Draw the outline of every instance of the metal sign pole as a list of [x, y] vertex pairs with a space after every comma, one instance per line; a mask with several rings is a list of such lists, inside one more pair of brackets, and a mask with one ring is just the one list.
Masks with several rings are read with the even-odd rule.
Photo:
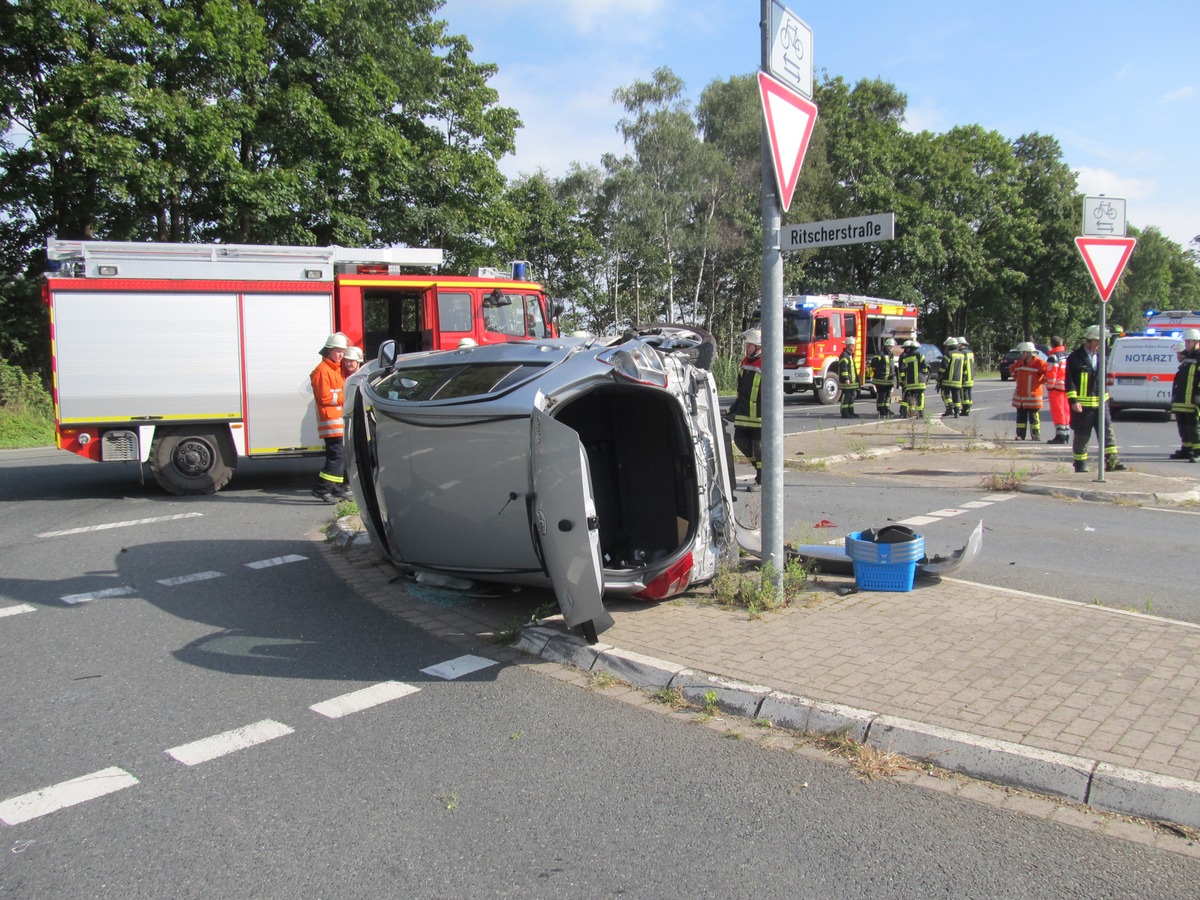
[[1100, 397], [1098, 425], [1099, 453], [1098, 476], [1097, 481], [1103, 483], [1105, 479], [1106, 463], [1106, 415], [1107, 407], [1106, 360], [1107, 345], [1106, 334], [1106, 302], [1101, 302], [1099, 314], [1099, 328], [1100, 342], [1097, 358], [1097, 374]]
[[[784, 557], [783, 524], [783, 327], [783, 263], [780, 246], [781, 207], [773, 174], [773, 155], [765, 123], [762, 138], [762, 193], [763, 249], [761, 273], [760, 325], [762, 333], [762, 373], [760, 393], [760, 407], [762, 415], [762, 454], [761, 533], [763, 577], [770, 580], [778, 600], [782, 601]], [[772, 31], [771, 0], [761, 0], [760, 17], [762, 65], [764, 72], [769, 68], [773, 35]]]

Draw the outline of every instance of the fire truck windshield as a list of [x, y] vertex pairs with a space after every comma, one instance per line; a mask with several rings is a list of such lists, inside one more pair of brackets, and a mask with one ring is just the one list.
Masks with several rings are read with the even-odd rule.
[[800, 316], [785, 314], [783, 328], [783, 338], [785, 342], [807, 343], [811, 340], [812, 332], [812, 318], [808, 316]]

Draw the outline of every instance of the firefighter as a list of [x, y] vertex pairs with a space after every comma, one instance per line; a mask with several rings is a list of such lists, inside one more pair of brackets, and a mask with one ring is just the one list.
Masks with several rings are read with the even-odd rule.
[[1183, 331], [1184, 348], [1179, 355], [1180, 364], [1173, 381], [1171, 410], [1175, 413], [1178, 431], [1181, 441], [1181, 449], [1171, 454], [1170, 458], [1195, 462], [1200, 451], [1200, 436], [1198, 432], [1198, 412], [1200, 408], [1200, 330], [1190, 328]]
[[733, 408], [734, 420], [733, 442], [740, 452], [748, 459], [755, 469], [754, 485], [761, 485], [762, 473], [762, 451], [761, 446], [762, 424], [760, 399], [761, 389], [761, 350], [762, 338], [760, 329], [749, 329], [741, 335], [745, 345], [745, 355], [741, 363], [737, 387], [737, 394]]
[[975, 356], [965, 336], [960, 336], [958, 340], [958, 349], [964, 358], [961, 404], [961, 415], [968, 416], [973, 403], [973, 388], [974, 382], [973, 375], [975, 360]]
[[928, 376], [928, 363], [920, 352], [918, 341], [911, 339], [904, 342], [904, 351], [898, 362], [897, 376], [902, 395], [900, 414], [902, 418], [919, 417], [923, 416], [926, 384]]
[[1026, 440], [1028, 428], [1034, 441], [1040, 440], [1040, 411], [1043, 406], [1043, 387], [1047, 380], [1047, 365], [1037, 354], [1035, 345], [1031, 342], [1026, 341], [1018, 344], [1016, 348], [1022, 355], [1011, 365], [1011, 372], [1014, 382], [1014, 391], [1011, 403], [1017, 411], [1016, 435], [1018, 440]]
[[861, 383], [856, 360], [856, 338], [848, 335], [845, 339], [845, 346], [838, 359], [838, 372], [839, 386], [841, 390], [841, 418], [859, 418], [858, 414], [854, 410], [854, 405]]
[[1047, 361], [1047, 381], [1046, 385], [1049, 395], [1049, 403], [1052, 420], [1055, 428], [1055, 436], [1046, 442], [1052, 444], [1070, 444], [1069, 424], [1070, 420], [1070, 411], [1066, 395], [1065, 375], [1068, 353], [1063, 345], [1063, 338], [1059, 335], [1051, 335], [1051, 348]]
[[349, 346], [344, 354], [341, 365], [343, 375], [344, 379], [347, 379], [358, 371], [364, 359], [363, 352], [361, 349], [355, 346]]
[[881, 419], [890, 419], [892, 415], [890, 405], [892, 390], [896, 383], [896, 358], [894, 354], [895, 339], [887, 338], [878, 352], [872, 356], [868, 362], [868, 367], [871, 383], [874, 387], [876, 398], [877, 416]]
[[1087, 471], [1088, 446], [1092, 432], [1099, 433], [1100, 421], [1104, 421], [1105, 437], [1105, 467], [1107, 471], [1122, 471], [1127, 468], [1119, 462], [1118, 450], [1112, 428], [1107, 393], [1098, 382], [1097, 355], [1101, 341], [1099, 326], [1088, 326], [1083, 343], [1071, 353], [1067, 359], [1065, 381], [1067, 398], [1071, 412], [1070, 426], [1073, 432], [1072, 455], [1075, 472], [1080, 473]]
[[944, 357], [938, 371], [937, 387], [941, 394], [945, 404], [944, 416], [959, 417], [961, 410], [961, 399], [963, 372], [965, 357], [958, 349], [958, 340], [954, 337], [947, 337], [944, 343]]
[[325, 502], [336, 503], [352, 497], [345, 483], [343, 447], [343, 395], [345, 378], [342, 371], [342, 362], [348, 348], [346, 335], [339, 333], [330, 334], [320, 352], [322, 360], [309, 376], [316, 402], [318, 434], [325, 444], [325, 463], [319, 474], [317, 487], [312, 492], [315, 497]]

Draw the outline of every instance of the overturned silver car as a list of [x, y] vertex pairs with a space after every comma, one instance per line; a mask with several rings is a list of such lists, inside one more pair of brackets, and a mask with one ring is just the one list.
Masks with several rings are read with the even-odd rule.
[[552, 587], [567, 623], [592, 640], [613, 622], [601, 603], [605, 591], [658, 601], [712, 579], [722, 564], [737, 557], [731, 490], [731, 455], [722, 423], [715, 383], [709, 371], [715, 350], [711, 337], [693, 328], [659, 326], [634, 330], [619, 338], [568, 338], [493, 345], [396, 357], [390, 343], [381, 348], [380, 359], [346, 382], [346, 465], [365, 526], [378, 548], [401, 570]]

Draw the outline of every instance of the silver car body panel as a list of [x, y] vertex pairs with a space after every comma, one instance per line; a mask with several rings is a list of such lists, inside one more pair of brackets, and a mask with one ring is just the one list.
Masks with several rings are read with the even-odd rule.
[[[557, 339], [402, 356], [389, 371], [371, 363], [346, 383], [347, 467], [367, 529], [378, 548], [400, 567], [555, 588], [566, 615], [572, 609], [593, 613], [592, 581], [575, 548], [550, 547], [560, 518], [572, 521], [571, 535], [597, 542], [601, 591], [636, 595], [654, 584], [668, 596], [714, 577], [723, 562], [737, 558], [728, 458], [715, 382], [685, 355], [639, 340]], [[543, 459], [535, 437], [564, 431], [574, 439]], [[562, 500], [548, 486], [559, 481], [573, 483], [581, 497]], [[667, 571], [685, 573], [664, 589], [661, 579]], [[580, 516], [597, 524], [596, 530], [573, 524]], [[656, 376], [641, 381], [642, 364]]]

